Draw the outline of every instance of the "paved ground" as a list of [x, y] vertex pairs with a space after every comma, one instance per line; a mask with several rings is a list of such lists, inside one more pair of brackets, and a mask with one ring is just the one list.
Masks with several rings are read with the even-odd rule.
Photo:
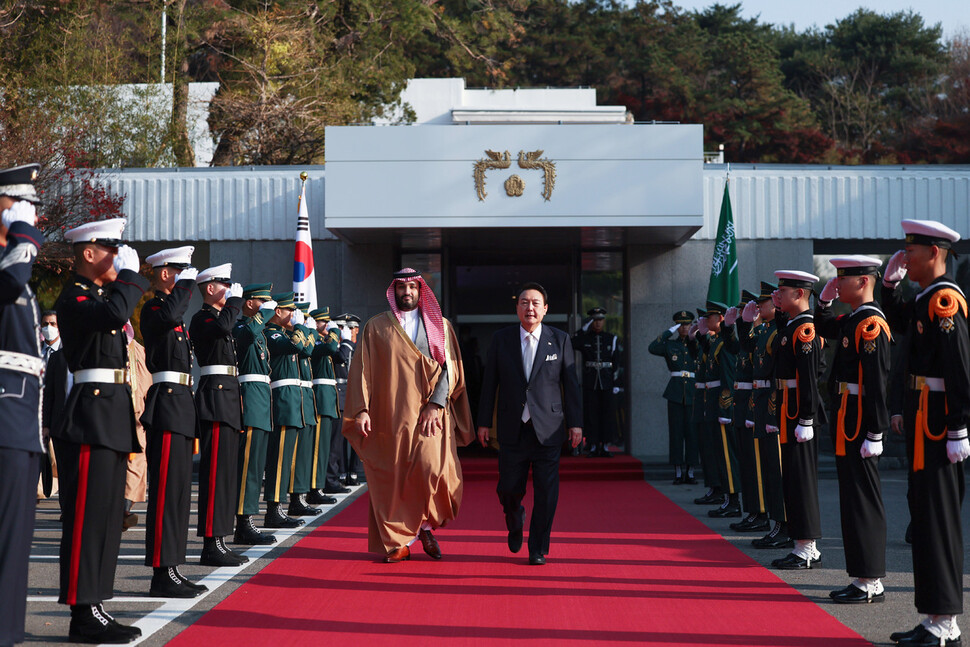
[[[820, 460], [820, 496], [821, 518], [824, 537], [819, 543], [823, 567], [806, 571], [774, 571], [779, 577], [816, 602], [833, 616], [876, 645], [892, 645], [888, 638], [893, 631], [910, 629], [922, 619], [913, 606], [912, 560], [910, 547], [903, 539], [909, 516], [906, 501], [906, 471], [902, 469], [888, 469], [885, 464], [881, 473], [888, 523], [886, 603], [870, 605], [836, 605], [828, 599], [828, 592], [844, 587], [850, 580], [846, 574], [840, 527], [838, 487], [834, 472], [834, 458], [823, 456]], [[648, 470], [648, 481], [671, 499], [758, 562], [769, 568], [772, 560], [789, 552], [757, 549], [750, 545], [750, 540], [759, 534], [737, 533], [729, 529], [729, 523], [739, 519], [711, 519], [706, 515], [710, 507], [693, 504], [693, 499], [703, 495], [706, 489], [699, 485], [671, 485], [672, 475], [661, 479], [655, 467]], [[963, 514], [965, 551], [970, 540], [970, 525]], [[962, 631], [970, 630], [970, 619], [965, 614], [957, 621]], [[969, 583], [965, 570], [964, 587]], [[806, 627], [806, 635], [810, 635], [811, 627]]]

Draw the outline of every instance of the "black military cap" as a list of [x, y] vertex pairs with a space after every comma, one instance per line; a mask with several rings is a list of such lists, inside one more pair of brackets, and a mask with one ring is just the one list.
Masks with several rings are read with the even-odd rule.
[[600, 307], [591, 308], [587, 313], [588, 316], [592, 317], [593, 320], [601, 320], [606, 318], [606, 310]]
[[34, 183], [39, 173], [40, 168], [39, 164], [29, 164], [0, 171], [0, 196], [5, 196], [17, 200], [22, 200], [37, 204], [42, 204], [35, 190]]
[[769, 282], [761, 281], [761, 292], [757, 300], [757, 301], [761, 302], [772, 298], [772, 293], [777, 289], [777, 285]]
[[696, 310], [698, 317], [702, 317], [702, 318], [707, 316], [707, 310], [703, 308], [697, 308]]
[[751, 301], [756, 301], [759, 299], [759, 295], [757, 295], [747, 290], [743, 290], [742, 292], [740, 307]]
[[723, 315], [728, 308], [725, 304], [719, 302], [711, 301], [706, 302], [706, 316], [717, 314]]
[[692, 323], [694, 319], [694, 315], [690, 311], [684, 310], [676, 312], [673, 316], [673, 321], [678, 324], [687, 324]]

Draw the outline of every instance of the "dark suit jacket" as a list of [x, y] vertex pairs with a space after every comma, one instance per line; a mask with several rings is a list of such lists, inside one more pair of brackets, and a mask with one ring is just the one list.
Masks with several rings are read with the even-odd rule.
[[582, 394], [575, 370], [575, 355], [568, 335], [562, 331], [543, 324], [531, 375], [528, 380], [524, 373], [521, 349], [520, 326], [516, 325], [499, 330], [492, 339], [485, 366], [478, 418], [478, 427], [491, 427], [494, 408], [497, 396], [497, 436], [500, 444], [514, 444], [518, 442], [524, 405], [528, 402], [531, 419], [539, 442], [547, 447], [565, 442], [565, 427], [582, 427]]

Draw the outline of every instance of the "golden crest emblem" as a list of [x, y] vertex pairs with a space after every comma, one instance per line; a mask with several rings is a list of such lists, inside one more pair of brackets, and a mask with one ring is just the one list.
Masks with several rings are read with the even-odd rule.
[[508, 196], [513, 197], [518, 197], [522, 195], [524, 191], [525, 185], [524, 181], [517, 175], [513, 174], [504, 182], [504, 187]]
[[[556, 164], [547, 158], [542, 158], [543, 149], [529, 152], [519, 151], [517, 162], [520, 168], [528, 170], [534, 169], [543, 171], [543, 188], [542, 195], [545, 201], [549, 201], [555, 186], [556, 174]], [[487, 194], [485, 190], [486, 171], [493, 169], [507, 169], [511, 167], [512, 159], [509, 150], [501, 152], [485, 150], [486, 157], [475, 162], [473, 174], [475, 182], [476, 193], [479, 201], [484, 201]], [[511, 197], [517, 197], [522, 195], [525, 185], [524, 181], [516, 175], [512, 175], [504, 184], [507, 194]]]

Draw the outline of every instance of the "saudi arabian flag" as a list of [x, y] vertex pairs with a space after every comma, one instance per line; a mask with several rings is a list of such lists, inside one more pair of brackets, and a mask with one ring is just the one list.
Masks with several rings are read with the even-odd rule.
[[740, 299], [739, 277], [735, 230], [727, 182], [726, 181], [721, 207], [712, 263], [707, 300], [721, 303], [730, 307], [738, 304]]

